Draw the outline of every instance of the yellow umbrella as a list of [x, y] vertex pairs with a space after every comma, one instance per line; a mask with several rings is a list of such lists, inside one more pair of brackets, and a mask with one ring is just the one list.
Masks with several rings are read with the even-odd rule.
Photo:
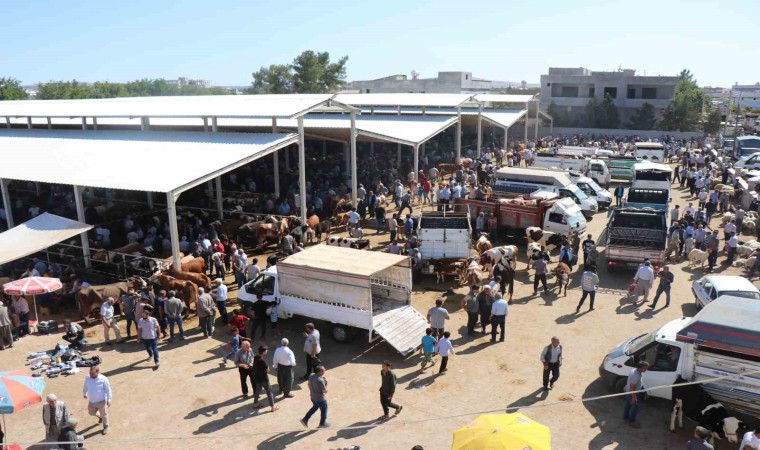
[[482, 415], [476, 419], [469, 425], [454, 432], [452, 450], [551, 450], [551, 433], [548, 427], [538, 423], [520, 413], [511, 414], [490, 414]]

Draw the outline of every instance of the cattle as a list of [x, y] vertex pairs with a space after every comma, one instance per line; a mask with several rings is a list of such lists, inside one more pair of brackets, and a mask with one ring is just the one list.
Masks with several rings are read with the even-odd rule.
[[689, 266], [699, 264], [703, 268], [706, 261], [708, 257], [708, 252], [697, 249], [694, 249], [689, 252], [688, 256], [689, 262]]
[[541, 257], [544, 251], [540, 244], [537, 242], [532, 242], [527, 245], [526, 251], [526, 255], [528, 259], [526, 270], [530, 268], [531, 263], [535, 260]]
[[747, 258], [754, 253], [754, 249], [752, 247], [745, 245], [739, 245], [740, 246], [737, 246], [736, 252], [740, 258]]
[[703, 389], [701, 385], [693, 384], [685, 384], [685, 380], [679, 377], [672, 389], [673, 408], [671, 412], [670, 431], [674, 432], [677, 424], [679, 428], [683, 428], [683, 415], [710, 431], [715, 439], [726, 439], [731, 443], [737, 443], [739, 430], [745, 424], [735, 417], [729, 416], [724, 406], [720, 403], [715, 401], [710, 394]]
[[253, 241], [258, 237], [258, 228], [265, 223], [263, 220], [253, 222], [245, 223], [239, 226], [236, 230], [234, 235], [237, 242], [241, 244]]
[[484, 269], [490, 273], [495, 265], [500, 261], [507, 257], [514, 259], [516, 257], [518, 250], [516, 246], [512, 245], [508, 245], [493, 248], [484, 252], [480, 257], [478, 261], [480, 265], [484, 267]]
[[445, 276], [456, 276], [461, 285], [462, 275], [467, 260], [438, 260], [433, 263], [434, 269], [434, 273], [436, 274], [437, 284], [445, 282]]
[[210, 289], [211, 285], [211, 279], [206, 275], [202, 273], [197, 273], [185, 271], [177, 271], [172, 268], [170, 268], [164, 272], [167, 275], [175, 278], [180, 280], [184, 280], [192, 282], [196, 287], [201, 288]]
[[560, 246], [563, 240], [562, 236], [557, 233], [545, 231], [538, 227], [528, 227], [526, 230], [526, 236], [528, 240], [528, 243], [538, 242], [545, 251], [550, 254], [552, 250]]
[[345, 228], [346, 231], [348, 231], [349, 221], [348, 213], [337, 213], [335, 217], [335, 221], [336, 227], [339, 231], [341, 228]]
[[465, 275], [463, 280], [460, 280], [460, 284], [467, 285], [478, 285], [482, 284], [484, 280], [488, 279], [489, 275], [488, 271], [485, 271], [474, 259], [465, 269]]
[[559, 288], [558, 294], [562, 292], [564, 287], [564, 296], [567, 297], [567, 289], [569, 284], [571, 271], [569, 266], [563, 262], [560, 262], [556, 267], [552, 269], [552, 273], [555, 275], [556, 279], [555, 287]]
[[756, 224], [755, 220], [747, 220], [745, 219], [742, 224], [743, 231], [747, 234], [754, 235], [755, 235], [756, 231]]
[[151, 281], [159, 286], [166, 291], [173, 290], [177, 293], [178, 298], [182, 299], [186, 305], [184, 317], [187, 317], [193, 306], [197, 303], [198, 293], [196, 285], [190, 281], [177, 279], [171, 276], [162, 274], [151, 278]]
[[92, 259], [96, 261], [109, 262], [121, 262], [121, 254], [127, 254], [131, 255], [137, 253], [143, 254], [146, 250], [143, 244], [138, 242], [134, 242], [126, 245], [122, 247], [111, 250], [99, 250], [93, 254]]
[[187, 262], [184, 257], [181, 261], [181, 271], [186, 272], [198, 273], [199, 274], [203, 273], [205, 268], [205, 259], [202, 257], [194, 257]]
[[91, 324], [89, 316], [93, 309], [99, 308], [105, 299], [112, 297], [117, 300], [122, 295], [127, 294], [130, 288], [140, 288], [144, 286], [144, 281], [137, 279], [131, 280], [104, 285], [89, 286], [83, 288], [76, 294], [75, 298], [81, 314], [86, 323]]
[[488, 233], [481, 233], [475, 245], [477, 251], [480, 256], [486, 251], [491, 249], [492, 245], [488, 238]]
[[370, 250], [371, 248], [370, 241], [367, 239], [362, 239], [346, 237], [338, 237], [334, 236], [328, 238], [326, 242], [327, 245], [342, 247], [346, 248], [363, 249]]

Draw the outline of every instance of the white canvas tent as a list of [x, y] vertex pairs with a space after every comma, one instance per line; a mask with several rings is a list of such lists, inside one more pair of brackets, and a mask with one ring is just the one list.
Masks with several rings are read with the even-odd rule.
[[90, 225], [48, 213], [44, 213], [28, 221], [0, 234], [0, 265], [40, 251], [80, 234], [85, 233], [93, 227]]

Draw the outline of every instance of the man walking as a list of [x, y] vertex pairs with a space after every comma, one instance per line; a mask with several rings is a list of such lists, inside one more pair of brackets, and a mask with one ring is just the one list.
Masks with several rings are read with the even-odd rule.
[[447, 310], [442, 307], [443, 302], [440, 298], [435, 301], [435, 307], [430, 308], [427, 314], [427, 320], [433, 330], [435, 335], [439, 338], [442, 336], [445, 330], [445, 321], [450, 318]]
[[312, 415], [318, 410], [320, 410], [320, 417], [319, 428], [326, 428], [330, 426], [326, 421], [327, 418], [328, 406], [326, 398], [327, 390], [327, 381], [324, 376], [325, 370], [324, 366], [319, 365], [315, 368], [315, 372], [309, 376], [308, 385], [312, 406], [299, 422], [306, 428], [308, 428], [308, 422]]
[[426, 335], [422, 337], [421, 342], [420, 353], [423, 357], [423, 361], [421, 364], [421, 368], [420, 370], [424, 372], [428, 363], [432, 366], [435, 364], [433, 357], [435, 353], [436, 342], [436, 338], [433, 336], [433, 332], [432, 328], [426, 328]]
[[559, 339], [555, 336], [552, 336], [550, 344], [543, 348], [540, 356], [540, 360], [543, 365], [543, 390], [549, 390], [553, 389], [554, 383], [559, 379], [562, 362], [563, 353], [562, 346]]
[[468, 336], [475, 336], [475, 326], [478, 320], [479, 305], [477, 299], [479, 289], [479, 285], [475, 284], [471, 286], [471, 291], [463, 298], [461, 306], [464, 311], [466, 311], [468, 319], [467, 322], [467, 332]]
[[713, 234], [706, 237], [705, 243], [708, 254], [707, 263], [708, 261], [708, 271], [712, 272], [717, 262], [720, 244], [719, 231], [717, 230], [713, 230]]
[[589, 312], [590, 311], [594, 310], [595, 293], [596, 287], [599, 282], [599, 276], [595, 273], [596, 269], [594, 266], [587, 266], [582, 276], [582, 289], [583, 293], [576, 309], [576, 314], [579, 313], [582, 306], [587, 296], [590, 298]]
[[199, 295], [197, 301], [197, 313], [199, 320], [199, 325], [205, 338], [210, 338], [213, 332], [213, 324], [215, 308], [213, 297], [209, 294], [205, 292], [204, 288], [198, 288]]
[[7, 348], [13, 347], [12, 327], [12, 323], [9, 316], [8, 308], [0, 300], [0, 350], [3, 350]]
[[[216, 294], [213, 296], [222, 321], [223, 326], [228, 324], [228, 316], [226, 306], [226, 302], [228, 298], [228, 289], [224, 282], [220, 277], [214, 280], [217, 285]], [[236, 261], [240, 261], [238, 258]]]
[[449, 340], [450, 336], [450, 332], [446, 331], [441, 339], [437, 342], [436, 347], [436, 353], [440, 354], [441, 358], [441, 362], [440, 369], [438, 374], [441, 375], [447, 371], [447, 366], [448, 360], [450, 355], [454, 354], [453, 346]]
[[155, 367], [158, 368], [160, 363], [159, 358], [159, 353], [157, 344], [160, 331], [158, 320], [151, 316], [148, 310], [143, 310], [141, 319], [138, 319], [137, 328], [137, 341], [139, 344], [142, 340], [148, 355], [148, 359], [153, 358], [154, 360]]
[[381, 375], [380, 400], [384, 415], [379, 418], [381, 420], [387, 420], [390, 418], [389, 413], [389, 408], [395, 408], [395, 415], [399, 414], [404, 407], [392, 402], [392, 398], [395, 392], [396, 386], [396, 375], [391, 369], [391, 361], [385, 360], [382, 364]]
[[534, 290], [533, 295], [537, 294], [538, 287], [539, 281], [543, 284], [544, 293], [548, 292], [547, 282], [546, 279], [547, 265], [546, 261], [542, 255], [539, 258], [533, 261], [532, 266], [535, 270], [534, 279]]
[[254, 352], [251, 348], [250, 341], [246, 340], [242, 342], [241, 347], [237, 352], [234, 359], [234, 363], [238, 368], [241, 386], [241, 390], [243, 397], [247, 398], [249, 390], [247, 380], [250, 379], [251, 388], [255, 390], [255, 386], [252, 369], [255, 356]]
[[674, 280], [674, 274], [670, 271], [668, 266], [664, 266], [657, 274], [657, 276], [660, 280], [657, 288], [655, 297], [653, 303], [648, 307], [655, 310], [656, 305], [660, 296], [663, 292], [665, 293], [666, 303], [665, 307], [668, 307], [670, 303], [670, 294], [671, 286]]
[[184, 334], [182, 314], [183, 304], [181, 300], [176, 297], [176, 292], [171, 289], [168, 293], [169, 298], [165, 301], [165, 311], [169, 327], [170, 337], [169, 342], [174, 342], [174, 329], [175, 323], [178, 327], [179, 335], [181, 340], [185, 340], [185, 334]]
[[109, 433], [109, 417], [108, 410], [112, 403], [112, 392], [109, 381], [104, 375], [101, 375], [99, 367], [95, 366], [90, 368], [89, 374], [85, 379], [83, 390], [83, 397], [88, 400], [88, 414], [99, 418], [99, 423], [103, 424], [102, 434], [105, 435]]
[[286, 398], [293, 398], [291, 392], [293, 380], [293, 371], [296, 364], [296, 359], [293, 351], [288, 346], [290, 341], [286, 338], [281, 339], [281, 346], [275, 350], [273, 358], [273, 367], [277, 372], [277, 379], [279, 390], [279, 394], [282, 394]]
[[634, 304], [638, 302], [640, 296], [644, 295], [644, 302], [647, 302], [650, 291], [654, 278], [654, 272], [651, 266], [651, 262], [647, 259], [639, 268], [636, 273], [633, 280], [636, 285]]
[[136, 294], [134, 288], [130, 287], [127, 294], [123, 294], [120, 298], [120, 303], [121, 311], [126, 320], [127, 337], [131, 337], [131, 331], [132, 323], [135, 322], [135, 312], [139, 298]]
[[122, 340], [119, 329], [114, 316], [114, 306], [115, 301], [113, 297], [109, 297], [102, 303], [100, 314], [102, 323], [104, 330], [105, 342], [110, 345], [112, 344], [110, 338], [110, 331], [114, 330], [117, 343], [123, 342]]
[[314, 368], [319, 365], [319, 356], [321, 352], [320, 337], [320, 333], [315, 327], [313, 323], [308, 323], [304, 326], [306, 330], [303, 335], [305, 339], [304, 348], [304, 352], [306, 355], [306, 374], [300, 379], [304, 380], [308, 380]]
[[254, 386], [254, 403], [253, 407], [257, 409], [260, 408], [259, 397], [262, 390], [263, 390], [270, 404], [270, 412], [274, 412], [279, 408], [274, 405], [274, 397], [272, 393], [269, 381], [269, 367], [266, 362], [265, 357], [268, 352], [268, 347], [264, 345], [258, 347], [258, 353], [254, 358], [253, 367], [252, 367]]
[[505, 340], [505, 320], [508, 314], [508, 302], [502, 297], [500, 293], [497, 293], [496, 300], [492, 305], [490, 317], [491, 329], [491, 342], [496, 342], [497, 327], [500, 327], [500, 337], [499, 341], [502, 342]]
[[584, 257], [584, 265], [589, 265], [590, 260], [589, 259], [589, 253], [593, 250], [595, 246], [595, 242], [592, 238], [592, 234], [588, 234], [587, 239], [582, 242], [582, 246]]
[[[46, 442], [57, 442], [62, 429], [64, 428], [69, 419], [69, 412], [67, 407], [63, 401], [57, 400], [57, 396], [54, 394], [49, 394], [46, 399], [46, 403], [43, 407], [42, 413], [46, 436]], [[52, 449], [57, 447], [55, 444], [50, 447]]]
[[642, 374], [648, 370], [649, 364], [645, 361], [640, 361], [637, 365], [637, 367], [631, 370], [627, 379], [624, 391], [628, 393], [626, 396], [626, 403], [623, 417], [627, 424], [635, 428], [639, 428], [640, 424], [636, 421], [637, 415], [640, 409], [639, 396], [636, 392], [642, 389]]

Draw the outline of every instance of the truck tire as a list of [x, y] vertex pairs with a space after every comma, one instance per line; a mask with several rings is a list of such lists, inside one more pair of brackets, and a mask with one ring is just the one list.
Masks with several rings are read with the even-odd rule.
[[621, 377], [616, 378], [613, 385], [613, 392], [616, 393], [623, 393], [627, 380], [627, 378], [621, 376]]
[[354, 336], [354, 332], [352, 328], [346, 325], [332, 324], [331, 335], [334, 340], [339, 343], [347, 343], [351, 341]]

